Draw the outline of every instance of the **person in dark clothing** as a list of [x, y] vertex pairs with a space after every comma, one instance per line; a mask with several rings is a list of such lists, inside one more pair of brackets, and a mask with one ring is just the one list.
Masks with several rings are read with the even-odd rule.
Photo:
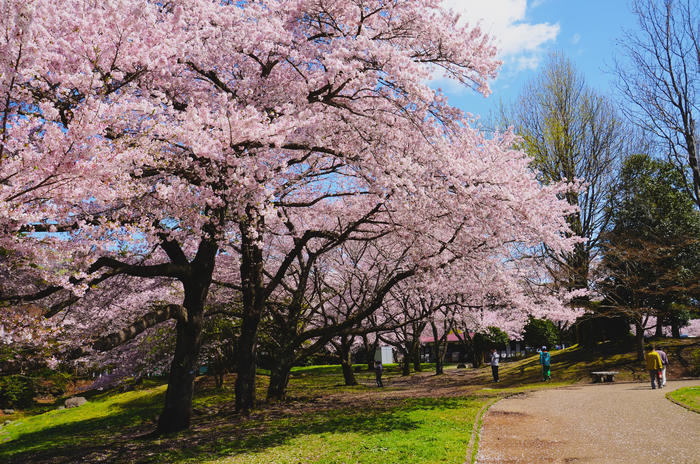
[[383, 373], [383, 366], [381, 362], [382, 361], [375, 361], [374, 367], [377, 386], [379, 387], [383, 387], [382, 375]]
[[492, 371], [492, 375], [494, 380], [494, 382], [499, 382], [499, 372], [498, 374], [499, 366], [499, 357], [500, 357], [496, 349], [492, 349], [490, 357], [490, 363]]

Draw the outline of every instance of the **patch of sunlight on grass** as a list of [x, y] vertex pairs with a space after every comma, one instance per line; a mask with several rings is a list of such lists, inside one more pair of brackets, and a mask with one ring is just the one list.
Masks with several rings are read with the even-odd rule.
[[96, 440], [102, 435], [109, 435], [125, 426], [138, 424], [152, 419], [161, 407], [165, 390], [165, 385], [154, 388], [129, 392], [116, 395], [98, 395], [82, 406], [68, 409], [54, 410], [35, 416], [27, 417], [7, 425], [0, 432], [0, 457], [7, 457], [20, 453], [31, 452]]
[[280, 464], [317, 463], [335, 464], [344, 463], [408, 463], [448, 463], [463, 462], [472, 426], [478, 411], [489, 400], [485, 398], [421, 398], [406, 400], [396, 407], [386, 409], [366, 410], [346, 409], [331, 411], [321, 411], [290, 422], [286, 419], [266, 423], [256, 435], [244, 443], [232, 441], [218, 443], [215, 449], [208, 450], [210, 454], [230, 456], [209, 461], [202, 460], [202, 456], [182, 459], [175, 455], [168, 456], [169, 462], [205, 462], [223, 464], [265, 464], [274, 462]]
[[689, 387], [681, 388], [667, 394], [666, 396], [674, 401], [695, 412], [700, 413], [700, 387], [695, 386], [693, 387]]

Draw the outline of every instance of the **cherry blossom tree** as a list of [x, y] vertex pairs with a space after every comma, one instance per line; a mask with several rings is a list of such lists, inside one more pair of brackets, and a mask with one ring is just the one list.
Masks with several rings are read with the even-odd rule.
[[411, 282], [407, 282], [408, 285], [400, 285], [391, 292], [391, 299], [385, 302], [383, 310], [383, 318], [390, 320], [396, 320], [398, 327], [385, 334], [377, 334], [383, 343], [393, 346], [403, 358], [401, 365], [402, 375], [407, 377], [410, 373], [410, 366], [412, 362], [415, 371], [421, 371], [420, 358], [420, 338], [428, 324], [427, 318], [430, 314], [421, 306], [420, 291], [416, 287], [410, 286]]
[[83, 310], [85, 319], [102, 318], [105, 306], [80, 304], [80, 298], [121, 275], [143, 282], [168, 281], [180, 289], [179, 298], [140, 292], [144, 306], [107, 307], [120, 315], [115, 340], [127, 341], [158, 323], [173, 321], [175, 340], [164, 407], [157, 432], [179, 431], [189, 426], [195, 371], [203, 341], [202, 330], [207, 300], [216, 273], [227, 273], [226, 285], [240, 294], [236, 409], [245, 414], [255, 406], [255, 363], [260, 324], [274, 296], [307, 251], [336, 247], [345, 242], [389, 233], [410, 266], [396, 269], [383, 288], [417, 273], [463, 264], [473, 270], [483, 259], [497, 265], [515, 244], [532, 247], [544, 242], [556, 250], [568, 250], [566, 216], [573, 210], [559, 198], [560, 186], [540, 186], [528, 168], [529, 158], [512, 148], [512, 133], [485, 138], [426, 81], [438, 71], [485, 94], [498, 66], [491, 41], [477, 28], [457, 26], [457, 16], [441, 9], [437, 0], [395, 1], [296, 0], [245, 2], [108, 0], [97, 4], [86, 0], [4, 1], [0, 50], [2, 108], [1, 205], [3, 212], [1, 245], [34, 266], [36, 277], [25, 291], [2, 296], [11, 305], [68, 294], [43, 314], [47, 319]]
[[291, 266], [289, 278], [282, 282], [280, 290], [268, 302], [269, 321], [266, 330], [271, 341], [268, 347], [272, 352], [275, 363], [272, 367], [268, 396], [269, 400], [279, 400], [284, 398], [291, 368], [296, 364], [329, 345], [334, 346], [340, 357], [346, 382], [352, 385], [354, 380], [350, 361], [350, 350], [356, 336], [396, 327], [395, 321], [381, 321], [376, 324], [367, 324], [368, 319], [378, 320], [376, 316], [388, 294], [395, 285], [411, 277], [416, 273], [417, 265], [408, 258], [409, 246], [389, 242], [393, 234], [386, 235], [370, 234], [371, 240], [352, 240], [321, 253], [307, 248], [306, 256], [297, 258], [297, 265]]

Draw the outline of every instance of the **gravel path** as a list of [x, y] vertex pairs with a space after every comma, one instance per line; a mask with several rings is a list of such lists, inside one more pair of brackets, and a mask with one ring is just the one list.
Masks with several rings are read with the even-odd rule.
[[511, 464], [558, 463], [700, 464], [700, 414], [686, 410], [666, 399], [663, 395], [677, 388], [700, 385], [700, 380], [685, 381], [669, 381], [664, 389], [652, 390], [647, 383], [623, 383], [586, 385], [538, 391], [502, 400], [491, 407], [485, 416], [477, 462], [481, 464]]

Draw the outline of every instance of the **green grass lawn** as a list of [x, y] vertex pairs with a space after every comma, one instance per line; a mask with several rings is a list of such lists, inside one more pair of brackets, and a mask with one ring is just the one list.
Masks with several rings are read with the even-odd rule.
[[[223, 440], [211, 446], [194, 450], [172, 452], [160, 457], [165, 462], [195, 462], [263, 464], [272, 463], [286, 464], [311, 463], [460, 463], [464, 461], [470, 432], [477, 413], [486, 400], [482, 398], [418, 398], [405, 400], [388, 406], [363, 409], [345, 408], [313, 412], [302, 417], [281, 418], [266, 421], [261, 433], [255, 434], [244, 440], [230, 441]], [[261, 427], [261, 422], [254, 421], [245, 425], [251, 428]]]
[[687, 387], [678, 389], [667, 394], [666, 397], [694, 412], [700, 413], [700, 387]]
[[[485, 403], [504, 392], [491, 389], [474, 394], [454, 397], [411, 397], [383, 398], [379, 395], [400, 391], [397, 387], [380, 390], [367, 384], [374, 376], [366, 371], [356, 373], [361, 385], [345, 388], [339, 366], [314, 366], [294, 369], [289, 390], [290, 401], [279, 405], [264, 405], [246, 421], [230, 413], [233, 400], [232, 384], [220, 390], [204, 384], [197, 388], [192, 429], [174, 436], [156, 439], [138, 437], [153, 429], [154, 420], [162, 405], [165, 386], [149, 382], [130, 392], [97, 394], [89, 398], [89, 403], [77, 408], [51, 411], [20, 419], [0, 429], [0, 462], [87, 462], [101, 460], [106, 462], [183, 463], [188, 462], [251, 463], [459, 463], [464, 462], [471, 431], [478, 412]], [[386, 377], [389, 385], [399, 378], [398, 366], [388, 366]], [[264, 375], [259, 377], [258, 394], [262, 398], [267, 379]], [[339, 404], [323, 399], [331, 394], [340, 395]]]
[[160, 410], [164, 396], [165, 385], [120, 394], [106, 393], [92, 397], [88, 403], [77, 408], [54, 410], [15, 421], [0, 430], [0, 462], [20, 454], [24, 455], [36, 453], [40, 455], [67, 448], [90, 447], [97, 443], [107, 441], [124, 427], [138, 425], [148, 422]]

